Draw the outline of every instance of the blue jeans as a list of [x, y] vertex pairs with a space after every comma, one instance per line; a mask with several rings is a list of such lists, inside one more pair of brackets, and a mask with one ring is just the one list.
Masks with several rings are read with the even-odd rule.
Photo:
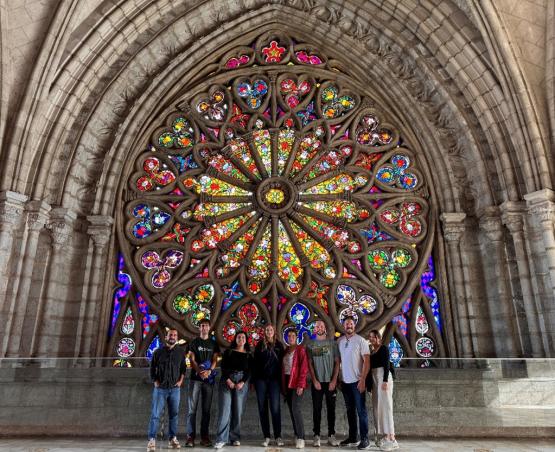
[[148, 431], [148, 435], [149, 439], [156, 437], [159, 427], [160, 417], [166, 403], [168, 404], [168, 415], [169, 419], [168, 434], [168, 438], [172, 438], [176, 436], [177, 429], [180, 398], [180, 388], [176, 387], [168, 389], [158, 388], [155, 387], [153, 391], [152, 402], [152, 408]]
[[342, 383], [342, 390], [345, 402], [349, 429], [348, 438], [354, 441], [358, 439], [357, 414], [360, 431], [360, 439], [363, 440], [368, 438], [368, 416], [366, 408], [366, 390], [361, 394], [357, 388], [358, 381], [350, 384]]
[[241, 418], [248, 392], [248, 382], [244, 384], [242, 390], [230, 389], [223, 381], [220, 385], [219, 396], [219, 417], [218, 421], [216, 442], [221, 442], [226, 443], [240, 440], [240, 428]]
[[269, 411], [271, 413], [274, 436], [276, 439], [281, 437], [281, 421], [280, 386], [281, 384], [279, 380], [274, 380], [257, 379], [253, 382], [256, 390], [261, 426], [264, 438], [271, 438], [270, 432]]
[[208, 439], [209, 435], [210, 415], [214, 386], [213, 384], [196, 380], [190, 380], [190, 383], [188, 397], [188, 408], [186, 428], [186, 433], [188, 437], [195, 438], [196, 434], [196, 416], [199, 399], [201, 400], [201, 426], [200, 431], [202, 439]]

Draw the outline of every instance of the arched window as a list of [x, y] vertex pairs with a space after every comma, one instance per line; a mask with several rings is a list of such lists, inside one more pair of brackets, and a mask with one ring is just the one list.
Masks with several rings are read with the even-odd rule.
[[153, 132], [147, 148], [135, 158], [133, 170], [124, 175], [128, 180], [118, 224], [119, 256], [109, 348], [119, 358], [114, 365], [130, 366], [126, 358], [150, 355], [163, 334], [162, 325], [175, 327], [187, 339], [197, 334], [199, 319], [211, 318], [217, 340], [226, 346], [238, 330], [246, 331], [251, 344], [262, 338], [264, 324], [273, 323], [283, 338], [289, 328], [299, 329], [299, 342], [311, 336], [315, 319], [324, 319], [329, 331], [339, 334], [343, 317], [354, 315], [359, 332], [386, 326], [386, 334], [396, 362], [401, 355], [430, 358], [444, 354], [438, 293], [434, 287], [435, 271], [431, 254], [436, 220], [430, 193], [419, 167], [424, 161], [404, 142], [402, 133], [375, 106], [374, 101], [332, 60], [312, 46], [278, 32], [269, 32], [225, 55], [211, 74], [186, 94]]

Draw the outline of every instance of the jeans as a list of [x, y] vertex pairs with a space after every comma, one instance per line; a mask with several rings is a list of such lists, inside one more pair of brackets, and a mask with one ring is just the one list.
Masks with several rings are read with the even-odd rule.
[[321, 416], [323, 402], [323, 398], [325, 397], [327, 410], [328, 436], [335, 435], [335, 417], [336, 397], [337, 393], [336, 390], [330, 391], [329, 388], [329, 382], [320, 382], [321, 386], [320, 390], [315, 389], [314, 385], [312, 385], [313, 416], [314, 427], [313, 431], [315, 436], [320, 436]]
[[188, 409], [186, 427], [186, 433], [188, 437], [195, 438], [196, 434], [196, 417], [199, 400], [201, 401], [201, 424], [200, 431], [202, 439], [208, 439], [209, 435], [210, 416], [214, 386], [214, 385], [206, 382], [195, 380], [190, 380], [188, 399]]
[[219, 417], [218, 421], [216, 442], [221, 442], [226, 443], [240, 440], [240, 430], [241, 418], [248, 392], [248, 382], [245, 383], [241, 390], [231, 389], [222, 380], [219, 390]]
[[368, 438], [368, 416], [366, 408], [366, 392], [360, 393], [357, 388], [358, 381], [350, 384], [342, 383], [342, 390], [345, 401], [349, 431], [348, 438], [354, 441], [358, 439], [357, 416], [360, 429], [360, 439], [363, 440]]
[[304, 394], [299, 396], [296, 391], [296, 388], [288, 388], [287, 386], [285, 397], [289, 410], [293, 426], [295, 437], [298, 439], [304, 439], [304, 424], [301, 409], [302, 402], [302, 398]]
[[281, 437], [281, 415], [280, 392], [280, 380], [274, 380], [256, 379], [254, 383], [256, 391], [261, 426], [264, 438], [270, 438], [270, 427], [268, 410], [271, 413], [274, 435], [276, 439]]
[[152, 408], [148, 431], [148, 435], [149, 439], [156, 437], [159, 427], [160, 417], [167, 401], [168, 406], [168, 415], [169, 419], [168, 434], [168, 438], [172, 438], [176, 436], [180, 398], [180, 388], [176, 387], [168, 389], [158, 388], [155, 387], [153, 391], [152, 402]]

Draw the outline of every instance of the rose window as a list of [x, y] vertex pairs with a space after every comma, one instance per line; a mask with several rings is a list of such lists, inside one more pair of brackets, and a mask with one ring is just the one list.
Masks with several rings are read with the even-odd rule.
[[147, 149], [136, 157], [124, 197], [125, 226], [121, 231], [120, 243], [131, 280], [154, 314], [166, 324], [174, 326], [187, 337], [196, 336], [199, 320], [209, 317], [216, 325], [216, 338], [226, 345], [238, 329], [246, 330], [252, 344], [262, 337], [264, 324], [273, 323], [281, 334], [289, 328], [297, 328], [301, 339], [311, 335], [314, 320], [323, 319], [331, 331], [341, 331], [341, 320], [351, 314], [356, 320], [358, 329], [378, 327], [390, 321], [416, 286], [431, 248], [431, 212], [426, 184], [419, 167], [421, 159], [404, 142], [400, 134], [373, 105], [373, 101], [332, 68], [331, 61], [312, 47], [275, 32], [261, 36], [252, 46], [241, 47], [221, 58], [219, 71], [198, 90], [191, 88], [158, 128], [152, 131]]

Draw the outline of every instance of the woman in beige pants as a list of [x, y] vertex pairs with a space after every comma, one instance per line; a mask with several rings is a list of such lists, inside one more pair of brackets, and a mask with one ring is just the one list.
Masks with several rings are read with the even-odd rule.
[[372, 330], [369, 334], [369, 339], [371, 347], [371, 354], [370, 361], [372, 377], [372, 396], [374, 425], [377, 438], [375, 443], [380, 449], [389, 451], [400, 448], [395, 438], [393, 415], [393, 377], [390, 372], [389, 361], [389, 350], [382, 342], [381, 334], [376, 330]]

